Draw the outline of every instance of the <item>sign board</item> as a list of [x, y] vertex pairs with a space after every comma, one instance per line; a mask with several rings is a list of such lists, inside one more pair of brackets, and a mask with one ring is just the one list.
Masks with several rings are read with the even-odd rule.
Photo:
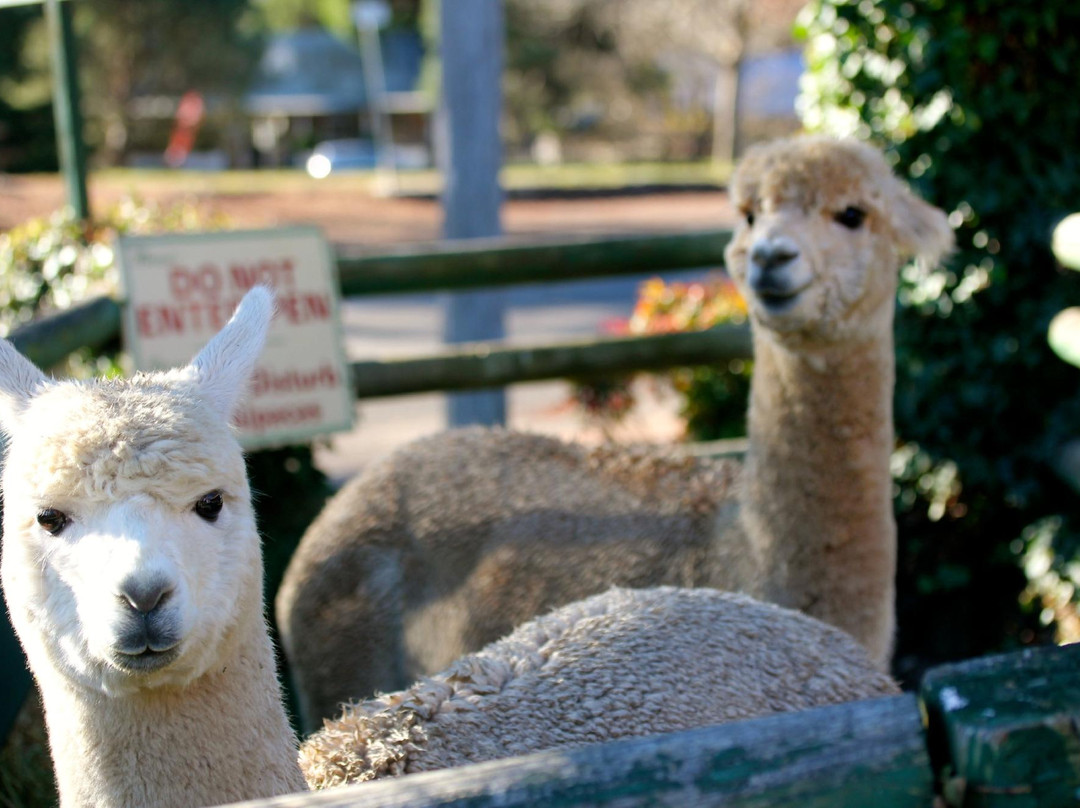
[[257, 283], [272, 286], [277, 296], [277, 312], [252, 381], [250, 393], [238, 411], [234, 422], [243, 446], [248, 449], [297, 443], [321, 434], [350, 429], [354, 408], [340, 325], [337, 285], [329, 248], [318, 228], [297, 227], [262, 231], [230, 231], [121, 237], [117, 247], [125, 292], [124, 333], [127, 347], [138, 370], [157, 370], [185, 364], [226, 324], [244, 293]]

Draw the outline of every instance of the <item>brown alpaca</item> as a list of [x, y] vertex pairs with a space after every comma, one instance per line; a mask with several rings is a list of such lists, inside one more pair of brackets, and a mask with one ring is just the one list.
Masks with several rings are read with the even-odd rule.
[[841, 627], [857, 638], [881, 668], [888, 664], [892, 638], [896, 538], [890, 498], [889, 456], [892, 448], [893, 310], [899, 266], [913, 254], [934, 262], [952, 246], [945, 214], [918, 199], [893, 175], [880, 152], [859, 143], [812, 137], [779, 141], [750, 151], [734, 177], [731, 196], [745, 216], [726, 254], [728, 269], [749, 302], [756, 361], [749, 411], [750, 450], [745, 465], [630, 449], [587, 450], [540, 437], [474, 428], [417, 441], [349, 483], [309, 528], [286, 574], [277, 602], [279, 625], [309, 726], [345, 701], [396, 688], [494, 640], [535, 615], [615, 586], [672, 585], [736, 590], [794, 607]]

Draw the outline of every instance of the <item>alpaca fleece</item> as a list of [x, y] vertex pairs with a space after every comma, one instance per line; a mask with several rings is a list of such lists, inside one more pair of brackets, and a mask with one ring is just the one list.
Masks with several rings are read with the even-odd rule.
[[669, 731], [897, 693], [895, 685], [846, 634], [802, 615], [732, 593], [664, 587], [644, 590], [617, 589], [564, 607], [522, 626], [507, 637], [402, 691], [350, 706], [302, 745], [299, 762], [310, 785], [317, 788], [491, 760], [558, 747], [567, 747]]

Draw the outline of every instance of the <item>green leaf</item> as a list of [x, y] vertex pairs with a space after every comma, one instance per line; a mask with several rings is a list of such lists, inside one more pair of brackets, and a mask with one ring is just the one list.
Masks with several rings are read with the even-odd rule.
[[1075, 270], [1080, 270], [1080, 214], [1072, 214], [1061, 221], [1053, 232], [1052, 247], [1055, 256], [1062, 265]]

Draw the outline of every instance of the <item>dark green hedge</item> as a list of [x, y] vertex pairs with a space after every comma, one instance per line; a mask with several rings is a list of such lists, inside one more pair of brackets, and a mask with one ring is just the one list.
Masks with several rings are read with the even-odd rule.
[[816, 0], [805, 9], [799, 22], [808, 38], [808, 72], [803, 114], [808, 127], [869, 138], [889, 148], [900, 169], [924, 195], [951, 213], [960, 246], [943, 269], [911, 268], [904, 272], [898, 316], [896, 423], [902, 444], [894, 463], [900, 536], [900, 629], [896, 672], [909, 675], [931, 661], [969, 656], [1049, 637], [1051, 610], [1044, 610], [1040, 595], [1065, 592], [1065, 611], [1071, 594], [1070, 563], [1080, 559], [1080, 500], [1054, 473], [1056, 452], [1080, 431], [1080, 376], [1047, 349], [1046, 328], [1054, 313], [1080, 299], [1080, 276], [1058, 269], [1048, 247], [1053, 224], [1080, 205], [1080, 160], [1076, 150], [1080, 128], [1080, 6], [1070, 0], [1018, 3], [1008, 0], [933, 0], [929, 2]]

